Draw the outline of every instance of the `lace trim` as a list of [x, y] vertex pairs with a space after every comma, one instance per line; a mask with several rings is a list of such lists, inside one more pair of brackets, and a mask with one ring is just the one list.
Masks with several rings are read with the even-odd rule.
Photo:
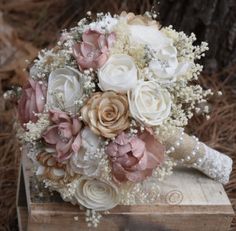
[[223, 184], [224, 184], [228, 183], [231, 171], [232, 171], [232, 159], [226, 155], [215, 150], [211, 148], [204, 144], [203, 145], [205, 150], [205, 154], [203, 158], [201, 163], [198, 163], [198, 165], [194, 167], [199, 170], [211, 178]]

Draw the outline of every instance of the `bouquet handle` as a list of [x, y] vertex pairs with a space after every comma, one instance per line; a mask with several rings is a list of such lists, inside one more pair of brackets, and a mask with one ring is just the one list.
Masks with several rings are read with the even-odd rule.
[[223, 184], [228, 183], [231, 171], [232, 171], [232, 159], [226, 155], [213, 149], [205, 144], [199, 141], [197, 137], [191, 136], [188, 135], [181, 130], [176, 130], [173, 134], [168, 136], [163, 139], [163, 143], [167, 146], [167, 153], [170, 157], [176, 161], [177, 165], [195, 168], [211, 178]]

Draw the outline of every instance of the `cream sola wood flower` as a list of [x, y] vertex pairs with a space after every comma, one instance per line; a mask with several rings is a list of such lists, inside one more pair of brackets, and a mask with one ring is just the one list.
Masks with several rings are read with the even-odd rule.
[[59, 109], [63, 111], [75, 113], [79, 110], [78, 109], [75, 103], [83, 96], [82, 79], [80, 79], [79, 75], [79, 71], [73, 68], [69, 67], [65, 67], [63, 68], [59, 68], [51, 72], [48, 79], [48, 87], [47, 100], [47, 104], [50, 109]]
[[74, 196], [76, 201], [84, 207], [98, 211], [108, 210], [116, 206], [119, 202], [119, 196], [117, 187], [114, 184], [110, 183], [97, 179], [84, 176], [82, 176], [76, 183], [78, 184], [77, 185]]
[[103, 66], [102, 66], [98, 72], [98, 77], [99, 81], [98, 85], [102, 91], [106, 91], [111, 90], [121, 93], [125, 93], [129, 90], [133, 88], [134, 88], [137, 83], [138, 77], [138, 72], [132, 57], [129, 56], [124, 54], [115, 54], [117, 55], [112, 55]]
[[140, 80], [135, 88], [134, 88], [128, 92], [128, 96], [129, 106], [132, 117], [141, 123], [147, 126], [157, 126], [163, 123], [164, 120], [167, 119], [170, 114], [171, 110], [171, 98], [170, 94], [167, 90], [163, 88], [155, 81], [148, 81]]
[[79, 174], [83, 174], [89, 176], [99, 176], [100, 172], [99, 163], [101, 161], [102, 153], [99, 153], [98, 148], [100, 147], [102, 139], [94, 133], [93, 133], [89, 127], [86, 127], [82, 130], [81, 135], [81, 145], [79, 151], [72, 154], [72, 155], [69, 162], [69, 166], [72, 171]]

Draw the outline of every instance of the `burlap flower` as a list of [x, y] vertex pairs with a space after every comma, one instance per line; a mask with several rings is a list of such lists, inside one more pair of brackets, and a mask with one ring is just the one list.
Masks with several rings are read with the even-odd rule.
[[72, 182], [70, 181], [74, 178], [68, 174], [66, 170], [66, 165], [57, 161], [55, 157], [50, 153], [45, 152], [47, 151], [43, 151], [37, 155], [37, 160], [39, 165], [37, 170], [36, 175], [53, 181], [59, 183], [65, 183]]
[[104, 92], [105, 93], [99, 92], [95, 93], [88, 101], [86, 105], [82, 108], [81, 112], [82, 118], [88, 125], [95, 134], [100, 135], [107, 138], [112, 138], [116, 136], [123, 131], [128, 128], [130, 123], [129, 118], [129, 110], [127, 98], [126, 96], [112, 91]]
[[121, 17], [125, 17], [127, 19], [127, 23], [130, 25], [139, 25], [150, 26], [154, 26], [158, 28], [160, 27], [160, 25], [157, 21], [153, 20], [149, 17], [144, 15], [145, 16], [141, 15], [135, 15], [135, 14], [131, 12], [128, 13], [124, 11], [121, 13]]

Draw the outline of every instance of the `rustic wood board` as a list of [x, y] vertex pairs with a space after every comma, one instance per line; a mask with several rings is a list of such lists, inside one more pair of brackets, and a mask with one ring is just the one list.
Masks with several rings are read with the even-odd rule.
[[[143, 206], [118, 206], [110, 211], [109, 215], [104, 215], [96, 231], [114, 231], [127, 230], [131, 231], [156, 230], [160, 231], [169, 230], [183, 231], [181, 230], [197, 231], [201, 230], [208, 231], [225, 231], [229, 229], [234, 213], [230, 202], [226, 194], [222, 185], [208, 178], [195, 170], [179, 168], [175, 170], [175, 174], [167, 177], [165, 181], [160, 183], [161, 193], [160, 199], [155, 205]], [[81, 211], [79, 208], [63, 201], [57, 193], [51, 194], [48, 190], [38, 183], [36, 178], [32, 174], [32, 166], [29, 160], [25, 158], [22, 161], [22, 168], [20, 180], [25, 182], [19, 184], [18, 216], [19, 222], [22, 226], [21, 230], [23, 231], [27, 225], [29, 231], [51, 231], [55, 230], [60, 231], [65, 229], [70, 231], [89, 230], [85, 221], [84, 211]], [[28, 216], [26, 219], [26, 206], [28, 209]], [[23, 189], [25, 186], [25, 194]]]

